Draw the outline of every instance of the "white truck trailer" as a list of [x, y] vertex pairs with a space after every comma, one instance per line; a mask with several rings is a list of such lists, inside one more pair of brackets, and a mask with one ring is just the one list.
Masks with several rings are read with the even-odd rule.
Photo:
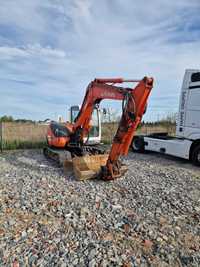
[[192, 69], [187, 69], [185, 73], [182, 85], [181, 93], [180, 97], [179, 110], [177, 118], [176, 129], [176, 137], [170, 136], [169, 137], [168, 133], [155, 133], [148, 135], [138, 135], [133, 139], [132, 146], [133, 151], [141, 152], [148, 151], [153, 151], [174, 156], [190, 160], [196, 165], [200, 166], [200, 70]]

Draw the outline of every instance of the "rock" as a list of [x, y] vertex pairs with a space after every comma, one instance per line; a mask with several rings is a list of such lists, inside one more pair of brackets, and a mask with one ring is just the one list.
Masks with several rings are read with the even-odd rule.
[[120, 205], [112, 205], [112, 209], [114, 210], [118, 210], [122, 209], [122, 206]]
[[200, 214], [200, 206], [197, 206], [194, 208], [196, 212]]
[[27, 234], [26, 230], [25, 232], [24, 230], [21, 234], [22, 238], [26, 238]]
[[129, 234], [130, 230], [130, 228], [129, 224], [124, 224], [123, 227], [125, 233], [128, 234]]
[[153, 245], [153, 242], [150, 240], [146, 239], [145, 241], [144, 239], [144, 247], [148, 249], [151, 249]]
[[162, 239], [167, 242], [168, 241], [168, 237], [166, 235], [162, 235]]
[[104, 258], [101, 264], [102, 267], [108, 267], [109, 266], [109, 262], [106, 260]]
[[95, 267], [96, 266], [96, 262], [95, 259], [93, 259], [89, 261], [89, 263], [88, 267]]
[[11, 218], [10, 217], [9, 224], [11, 226], [15, 225], [16, 221], [15, 219]]
[[177, 226], [176, 225], [175, 230], [178, 232], [182, 231], [181, 230], [181, 228]]
[[92, 249], [90, 252], [88, 257], [90, 260], [94, 258], [96, 254], [96, 249]]
[[108, 234], [104, 235], [103, 239], [106, 241], [113, 241], [113, 237], [114, 238], [112, 233], [106, 233]]
[[18, 260], [14, 260], [12, 267], [20, 267], [19, 261]]
[[80, 211], [81, 216], [84, 216], [90, 214], [90, 210], [88, 208], [84, 207], [82, 207]]
[[124, 254], [122, 254], [121, 257], [122, 260], [125, 261], [127, 260], [127, 256]]
[[73, 266], [77, 266], [79, 261], [77, 257], [73, 262], [72, 261]]
[[167, 222], [167, 218], [163, 217], [160, 217], [159, 223], [162, 225], [166, 224]]
[[130, 262], [125, 262], [123, 265], [123, 267], [132, 267], [132, 263]]
[[[84, 251], [85, 256], [88, 256], [89, 252], [87, 249]], [[87, 241], [87, 243], [88, 243], [88, 242]]]
[[162, 238], [159, 237], [156, 239], [158, 243], [162, 243], [163, 239], [162, 241]]

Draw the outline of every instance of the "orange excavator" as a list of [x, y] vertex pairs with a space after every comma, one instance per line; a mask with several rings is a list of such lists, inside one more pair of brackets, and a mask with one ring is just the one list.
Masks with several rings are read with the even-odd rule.
[[[54, 122], [51, 123], [48, 129], [47, 136], [47, 142], [48, 146], [44, 149], [44, 154], [49, 156], [51, 149], [59, 149], [67, 151], [71, 153], [72, 157], [78, 156], [79, 157], [83, 156], [86, 154], [92, 155], [105, 153], [101, 149], [95, 146], [89, 146], [84, 141], [89, 134], [91, 125], [90, 124], [92, 113], [95, 107], [98, 106], [103, 99], [122, 100], [122, 114], [107, 160], [106, 165], [101, 167], [101, 169], [98, 175], [101, 179], [108, 180], [112, 180], [122, 175], [122, 165], [119, 159], [120, 156], [127, 154], [137, 128], [140, 123], [146, 108], [149, 95], [153, 86], [153, 78], [144, 77], [142, 80], [126, 80], [121, 78], [109, 79], [96, 79], [89, 84], [80, 110], [74, 123], [65, 122], [65, 124], [61, 124]], [[115, 84], [127, 83], [129, 82], [134, 82], [138, 84], [133, 88], [128, 88], [117, 86]]]

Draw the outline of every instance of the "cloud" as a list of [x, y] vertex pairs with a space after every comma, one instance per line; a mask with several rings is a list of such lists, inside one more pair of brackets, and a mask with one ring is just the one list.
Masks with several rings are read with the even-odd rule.
[[1, 47], [0, 48], [0, 54], [1, 60], [8, 60], [18, 57], [22, 58], [23, 57], [27, 57], [28, 55], [26, 51], [25, 50], [19, 49], [15, 47], [7, 47], [3, 46]]
[[[44, 0], [16, 1], [8, 0], [1, 3], [0, 16], [0, 64], [1, 98], [7, 102], [0, 110], [1, 114], [8, 113], [12, 110], [12, 115], [41, 119], [41, 117], [49, 117], [49, 113], [58, 112], [65, 115], [67, 105], [81, 103], [87, 84], [96, 77], [110, 77], [123, 76], [127, 78], [141, 78], [145, 75], [153, 76], [155, 80], [155, 86], [152, 92], [146, 119], [157, 118], [157, 113], [164, 114], [178, 109], [178, 97], [185, 68], [199, 68], [200, 48], [199, 10], [200, 6], [199, 0], [163, 1], [156, 0], [150, 3], [143, 0], [114, 0], [107, 1], [81, 0]], [[19, 100], [23, 103], [29, 101], [29, 105], [20, 105], [20, 113], [17, 107]], [[120, 106], [109, 102], [109, 104], [117, 109]], [[108, 105], [105, 101], [103, 105]]]
[[66, 53], [64, 51], [53, 49], [49, 47], [41, 47], [41, 45], [40, 44], [36, 44], [32, 45], [28, 44], [25, 48], [25, 46], [20, 48], [15, 47], [3, 46], [0, 47], [0, 54], [1, 60], [3, 60], [8, 59], [8, 60], [16, 58], [25, 58], [33, 56], [52, 57], [60, 58], [64, 58], [66, 57]]

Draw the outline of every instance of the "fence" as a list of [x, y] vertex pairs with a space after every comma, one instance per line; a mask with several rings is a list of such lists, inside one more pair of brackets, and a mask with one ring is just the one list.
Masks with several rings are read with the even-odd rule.
[[159, 125], [144, 125], [137, 130], [138, 135], [139, 134], [143, 134], [147, 135], [153, 133], [157, 133], [166, 132], [171, 135], [175, 135], [176, 131], [176, 125], [174, 124], [167, 124], [164, 126], [160, 124], [161, 125], [157, 124]]
[[39, 147], [42, 143], [43, 145], [45, 141], [45, 137], [48, 125], [36, 123], [28, 123], [6, 122], [0, 122], [0, 140], [1, 152], [5, 149], [29, 148]]

